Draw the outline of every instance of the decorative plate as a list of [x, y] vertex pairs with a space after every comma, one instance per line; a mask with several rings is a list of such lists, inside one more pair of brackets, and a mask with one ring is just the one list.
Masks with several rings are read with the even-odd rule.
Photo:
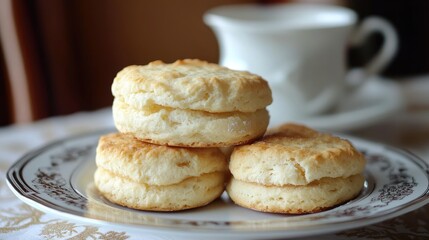
[[129, 230], [162, 235], [200, 239], [241, 238], [284, 238], [304, 236], [341, 231], [347, 229], [360, 227], [393, 218], [418, 208], [429, 202], [429, 166], [424, 161], [405, 151], [388, 146], [347, 136], [342, 136], [352, 141], [355, 146], [366, 155], [368, 161], [365, 173], [366, 180], [362, 191], [358, 197], [344, 204], [323, 212], [304, 215], [286, 215], [262, 213], [239, 207], [233, 204], [226, 194], [211, 204], [197, 209], [171, 213], [148, 212], [129, 209], [109, 202], [97, 193], [93, 183], [93, 175], [95, 168], [95, 149], [100, 135], [104, 133], [98, 132], [58, 141], [28, 154], [15, 163], [7, 172], [7, 181], [13, 192], [26, 203], [38, 209], [88, 223], [123, 227]]

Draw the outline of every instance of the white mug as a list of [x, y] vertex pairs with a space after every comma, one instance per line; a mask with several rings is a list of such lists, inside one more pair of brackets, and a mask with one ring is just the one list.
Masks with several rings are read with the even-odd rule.
[[[265, 5], [250, 4], [220, 6], [210, 10], [204, 14], [204, 22], [212, 28], [218, 41], [220, 49], [220, 64], [233, 69], [246, 70], [260, 75], [268, 81], [273, 93], [273, 103], [268, 107], [271, 117], [271, 124], [278, 124], [290, 120], [297, 120], [323, 113], [334, 107], [346, 94], [360, 86], [369, 76], [379, 74], [393, 58], [397, 50], [398, 40], [394, 28], [385, 20], [378, 17], [371, 17], [364, 19], [360, 25], [356, 27], [357, 17], [355, 12], [350, 9], [338, 6], [305, 4], [287, 4]], [[370, 34], [376, 32], [381, 33], [384, 39], [383, 46], [371, 61], [359, 71], [346, 69], [346, 52], [348, 46], [361, 44]], [[352, 83], [346, 80], [348, 73], [359, 73], [359, 81]]]

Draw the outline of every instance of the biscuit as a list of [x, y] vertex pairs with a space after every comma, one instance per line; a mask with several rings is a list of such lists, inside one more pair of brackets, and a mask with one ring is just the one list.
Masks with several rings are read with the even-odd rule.
[[96, 158], [97, 170], [94, 176], [94, 183], [101, 194], [112, 202], [125, 206], [142, 210], [165, 211], [177, 211], [201, 206], [207, 204], [215, 199], [223, 192], [226, 179], [229, 175], [226, 156], [217, 148], [181, 148], [155, 145], [137, 140], [132, 134], [112, 133], [100, 137], [96, 152]]
[[[365, 157], [355, 149], [349, 141], [324, 133], [320, 133], [304, 126], [293, 124], [285, 124], [277, 129], [269, 131], [261, 140], [249, 145], [235, 147], [230, 159], [229, 168], [233, 177], [227, 188], [228, 193], [233, 201], [242, 206], [262, 211], [269, 211], [283, 213], [297, 213], [316, 212], [328, 208], [352, 198], [358, 194], [363, 185], [362, 173], [365, 167]], [[283, 208], [279, 208], [283, 202]], [[249, 191], [243, 189], [254, 189]]]
[[112, 85], [112, 92], [115, 98], [112, 109], [115, 125], [120, 132], [129, 133], [142, 140], [153, 143], [163, 145], [193, 147], [221, 147], [246, 143], [261, 137], [265, 133], [269, 120], [269, 114], [265, 108], [272, 102], [271, 91], [266, 81], [259, 76], [248, 72], [232, 70], [218, 65], [198, 60], [192, 60], [186, 59], [167, 64], [160, 61], [156, 61], [144, 66], [129, 66], [118, 73]]

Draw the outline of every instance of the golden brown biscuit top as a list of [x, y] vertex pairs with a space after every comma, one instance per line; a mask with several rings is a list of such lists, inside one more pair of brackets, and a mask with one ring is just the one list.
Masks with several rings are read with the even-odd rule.
[[246, 145], [235, 148], [232, 154], [230, 164], [230, 169], [235, 178], [240, 180], [268, 185], [305, 185], [311, 182], [324, 178], [348, 177], [363, 172], [365, 165], [365, 159], [363, 155], [355, 149], [349, 141], [327, 134], [318, 132], [304, 126], [293, 124], [286, 124], [276, 129], [271, 131], [261, 140], [250, 145]]
[[159, 61], [155, 61], [143, 66], [139, 66], [135, 65], [126, 67], [117, 74], [112, 85], [112, 92], [115, 97], [120, 98], [125, 102], [137, 108], [142, 108], [148, 105], [158, 105], [175, 108], [197, 110], [212, 112], [231, 112], [235, 111], [246, 112], [253, 112], [259, 109], [263, 109], [272, 102], [271, 91], [266, 81], [260, 76], [244, 71], [233, 70], [211, 63], [195, 59], [185, 59], [169, 64]]
[[195, 177], [214, 172], [227, 172], [227, 167], [226, 156], [217, 148], [181, 148], [156, 145], [137, 140], [131, 134], [111, 133], [100, 137], [96, 152], [96, 161], [97, 167], [105, 169], [112, 173], [132, 180], [136, 182], [152, 185], [169, 185], [178, 183], [190, 177]]

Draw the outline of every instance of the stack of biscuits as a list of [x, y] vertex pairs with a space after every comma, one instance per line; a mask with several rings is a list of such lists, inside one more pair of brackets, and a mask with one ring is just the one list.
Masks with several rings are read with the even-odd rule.
[[[112, 202], [135, 209], [155, 211], [177, 211], [206, 205], [220, 196], [225, 188], [233, 202], [243, 207], [265, 212], [296, 214], [319, 212], [350, 200], [359, 194], [364, 182], [365, 157], [352, 146], [349, 141], [296, 124], [285, 124], [265, 134], [270, 119], [266, 108], [272, 101], [270, 89], [266, 81], [259, 76], [243, 71], [237, 71], [199, 60], [179, 60], [171, 64], [156, 61], [144, 66], [129, 66], [118, 73], [112, 85], [114, 123], [119, 132], [105, 135], [100, 138], [96, 154], [97, 169], [94, 178], [95, 185], [103, 196]], [[230, 157], [223, 149], [235, 146]]]
[[179, 60], [171, 64], [156, 61], [144, 66], [129, 66], [118, 73], [112, 85], [112, 92], [115, 98], [112, 107], [115, 126], [119, 132], [105, 135], [100, 138], [96, 153], [97, 169], [94, 176], [94, 182], [100, 193], [110, 201], [130, 208], [154, 211], [175, 211], [193, 208], [208, 204], [220, 196], [229, 177], [228, 164], [228, 156], [222, 152], [220, 148], [250, 143], [263, 136], [268, 126], [269, 116], [266, 108], [272, 101], [270, 89], [266, 81], [259, 76], [243, 71], [237, 71], [199, 60]]

